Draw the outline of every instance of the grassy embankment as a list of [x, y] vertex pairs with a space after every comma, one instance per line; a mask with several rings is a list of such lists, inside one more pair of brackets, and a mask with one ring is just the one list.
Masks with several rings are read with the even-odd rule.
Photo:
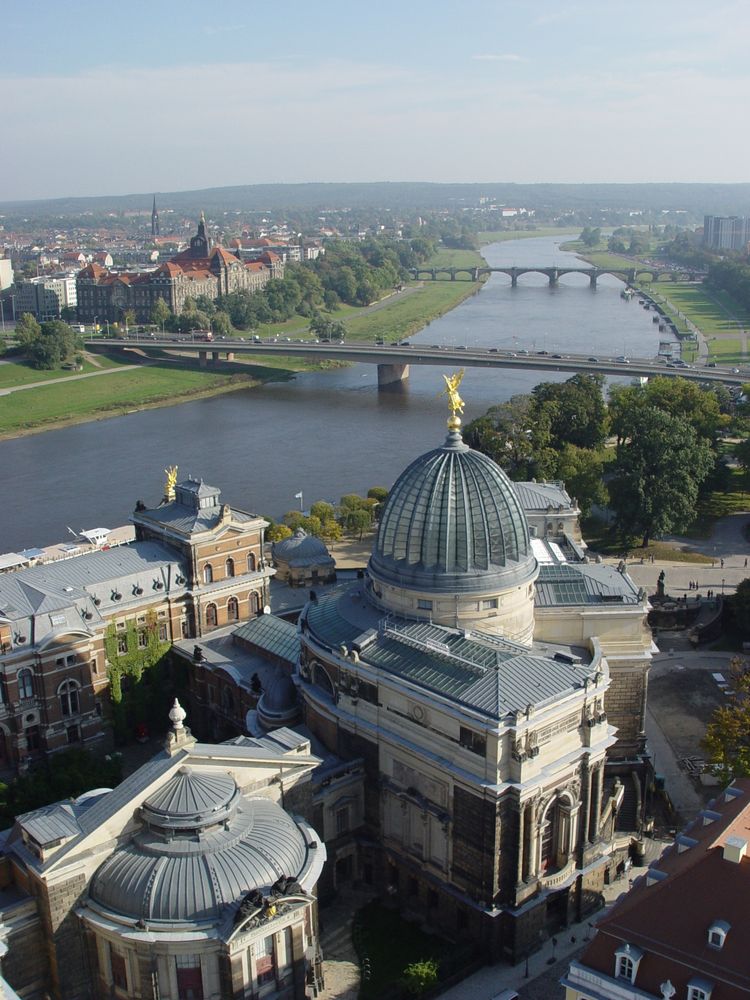
[[565, 237], [580, 230], [571, 228], [545, 227], [540, 227], [535, 229], [519, 230], [481, 231], [477, 235], [481, 247], [491, 243], [506, 242], [511, 240], [548, 237], [553, 236]]
[[[0, 436], [6, 437], [104, 417], [152, 406], [164, 406], [194, 398], [244, 388], [263, 382], [289, 378], [293, 373], [321, 367], [298, 359], [252, 357], [252, 362], [225, 363], [217, 370], [200, 368], [196, 359], [185, 356], [178, 358], [166, 356], [136, 370], [122, 371], [87, 379], [75, 379], [76, 371], [36, 371], [24, 363], [12, 361], [0, 367], [0, 390], [35, 382], [65, 378], [64, 382], [11, 393], [0, 398]], [[351, 340], [371, 340], [379, 336], [390, 342], [411, 335], [476, 291], [480, 284], [461, 274], [456, 281], [429, 281], [411, 283], [408, 292], [394, 295], [374, 308], [343, 307], [332, 315], [345, 322]], [[483, 262], [481, 255], [472, 251], [440, 250], [427, 266], [480, 266]], [[82, 373], [109, 368], [119, 368], [135, 362], [126, 352], [94, 355], [94, 362], [87, 360]], [[264, 336], [306, 336], [308, 321], [300, 316], [285, 323], [264, 327], [259, 333]]]

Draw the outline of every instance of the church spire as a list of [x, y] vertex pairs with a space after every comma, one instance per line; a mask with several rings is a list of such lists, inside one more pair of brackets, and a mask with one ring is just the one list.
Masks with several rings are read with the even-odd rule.
[[156, 204], [156, 199], [154, 194], [151, 221], [151, 233], [153, 237], [160, 235], [159, 224], [159, 219]]

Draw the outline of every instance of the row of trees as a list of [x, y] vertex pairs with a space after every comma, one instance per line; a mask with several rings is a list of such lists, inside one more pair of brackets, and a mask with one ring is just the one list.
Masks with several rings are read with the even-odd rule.
[[82, 350], [84, 346], [79, 335], [66, 323], [60, 320], [56, 320], [40, 323], [30, 314], [24, 312], [16, 324], [15, 335], [19, 347], [33, 368], [52, 370], [58, 368], [64, 363], [72, 361], [80, 365], [83, 361]]
[[[655, 378], [644, 386], [614, 386], [605, 402], [602, 376], [579, 374], [563, 383], [540, 383], [530, 395], [512, 397], [468, 425], [465, 436], [469, 444], [489, 455], [515, 480], [562, 479], [586, 516], [594, 504], [608, 504], [615, 513], [617, 529], [624, 540], [639, 536], [644, 547], [655, 536], [686, 528], [694, 518], [700, 493], [714, 487], [724, 467], [718, 461], [718, 437], [729, 421], [730, 399], [724, 390], [705, 389], [684, 379]], [[614, 439], [614, 449], [606, 444], [610, 434]]]
[[745, 309], [750, 310], [750, 265], [736, 260], [725, 259], [723, 260], [715, 260], [710, 264], [706, 281], [707, 286], [716, 291], [724, 291]]
[[338, 506], [325, 501], [319, 500], [312, 504], [307, 514], [300, 511], [290, 511], [285, 515], [281, 523], [272, 523], [265, 535], [270, 542], [277, 542], [289, 537], [301, 527], [308, 534], [320, 538], [326, 542], [337, 542], [346, 534], [362, 538], [363, 533], [371, 528], [378, 519], [388, 494], [384, 487], [371, 487], [365, 498], [355, 494], [348, 494], [341, 497]]

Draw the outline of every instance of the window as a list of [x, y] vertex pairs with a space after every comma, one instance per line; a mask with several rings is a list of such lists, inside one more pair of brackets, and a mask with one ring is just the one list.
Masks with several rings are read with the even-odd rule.
[[119, 654], [126, 654], [128, 651], [128, 642], [126, 634], [122, 634], [117, 637], [117, 650]]
[[225, 568], [226, 566], [226, 577], [235, 577], [235, 564], [233, 559], [230, 556], [226, 561]]
[[336, 828], [336, 836], [341, 835], [347, 832], [349, 828], [349, 806], [344, 806], [344, 807], [337, 809], [335, 814]]
[[717, 949], [721, 949], [725, 942], [726, 936], [731, 928], [729, 922], [722, 920], [716, 920], [710, 926], [708, 930], [708, 942], [711, 947]]
[[417, 608], [421, 610], [432, 610], [433, 606], [432, 600], [418, 599], [417, 604]]
[[25, 730], [25, 734], [27, 743], [27, 747], [29, 751], [35, 751], [40, 749], [40, 731], [38, 726], [30, 726]]
[[257, 982], [259, 986], [273, 980], [275, 976], [273, 936], [268, 936], [261, 942], [256, 945], [256, 950], [255, 957]]
[[17, 678], [18, 686], [19, 700], [29, 699], [33, 697], [33, 676], [30, 669], [24, 668], [18, 672]]
[[633, 981], [634, 967], [633, 962], [629, 957], [622, 955], [618, 956], [617, 973], [616, 972], [618, 978], [625, 978], [631, 982]]
[[217, 606], [212, 603], [206, 606], [206, 625], [209, 629], [217, 626], [218, 622]]
[[227, 603], [227, 617], [229, 621], [237, 621], [239, 618], [239, 605], [236, 597], [230, 597]]
[[160, 641], [168, 641], [168, 628], [166, 623], [160, 623], [158, 629], [158, 636]]
[[143, 649], [147, 647], [148, 643], [148, 635], [146, 631], [139, 631], [138, 636], [138, 648]]
[[78, 725], [74, 725], [68, 727], [66, 731], [67, 739], [68, 744], [75, 744], [80, 742], [80, 729]]
[[204, 995], [200, 959], [200, 955], [178, 955], [175, 959], [179, 1000], [203, 1000]]
[[480, 604], [481, 610], [486, 610], [497, 609], [498, 605], [498, 598], [492, 598], [490, 599], [483, 599]]
[[98, 663], [96, 659], [92, 659], [90, 662], [90, 670], [92, 674], [98, 674]]
[[127, 991], [128, 987], [126, 964], [124, 955], [117, 952], [110, 944], [110, 963], [113, 983], [116, 988]]
[[256, 559], [254, 553], [248, 553], [247, 562], [248, 572], [256, 572]]
[[710, 994], [700, 987], [689, 986], [688, 1000], [710, 1000]]
[[459, 742], [461, 746], [480, 756], [484, 756], [486, 751], [486, 737], [477, 733], [467, 727], [461, 726], [459, 733]]
[[208, 563], [204, 565], [203, 572], [203, 578], [205, 584], [209, 584], [213, 582], [213, 570], [211, 564]]
[[75, 681], [69, 680], [62, 683], [58, 689], [58, 695], [60, 700], [61, 712], [63, 716], [77, 715], [79, 711], [79, 692], [78, 685]]

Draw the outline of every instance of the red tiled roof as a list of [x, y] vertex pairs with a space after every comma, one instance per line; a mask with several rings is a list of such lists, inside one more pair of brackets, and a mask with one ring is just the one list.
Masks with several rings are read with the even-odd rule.
[[[743, 793], [727, 801], [726, 794], [716, 801], [711, 810], [719, 815], [705, 826], [701, 817], [681, 835], [697, 842], [679, 851], [677, 845], [671, 846], [653, 866], [667, 877], [650, 885], [642, 877], [630, 892], [599, 922], [596, 936], [581, 957], [580, 963], [613, 978], [615, 969], [615, 950], [625, 942], [645, 952], [636, 973], [635, 986], [659, 996], [661, 983], [670, 978], [680, 998], [687, 995], [687, 982], [696, 974], [716, 984], [711, 1000], [737, 1000], [750, 997], [750, 921], [747, 914], [750, 895], [750, 855], [735, 863], [723, 858], [723, 846], [730, 835], [750, 842], [750, 779], [741, 779], [733, 787]], [[731, 926], [721, 950], [708, 945], [708, 928], [716, 920], [724, 920]]]

